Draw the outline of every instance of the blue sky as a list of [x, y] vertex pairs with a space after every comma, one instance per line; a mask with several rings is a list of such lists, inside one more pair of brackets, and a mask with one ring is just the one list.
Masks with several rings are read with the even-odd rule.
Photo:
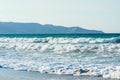
[[94, 29], [101, 30], [105, 32], [119, 32], [120, 34], [120, 0], [0, 0], [0, 21], [4, 21], [23, 22], [35, 22], [43, 24], [50, 24], [68, 26], [79, 26], [88, 29]]

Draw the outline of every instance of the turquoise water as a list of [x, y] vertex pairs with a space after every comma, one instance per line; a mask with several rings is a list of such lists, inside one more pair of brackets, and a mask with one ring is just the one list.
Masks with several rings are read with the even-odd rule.
[[38, 72], [42, 74], [70, 75], [75, 76], [89, 76], [107, 78], [116, 79], [120, 79], [120, 34], [0, 34], [0, 67], [3, 68], [8, 68], [16, 70], [33, 71]]
[[104, 34], [0, 34], [0, 37], [21, 37], [32, 38], [37, 37], [38, 38], [51, 37], [57, 37], [55, 38], [62, 37], [74, 38], [83, 37], [89, 38], [87, 37], [98, 38], [108, 38], [115, 37], [119, 37], [120, 35], [119, 33], [108, 33]]

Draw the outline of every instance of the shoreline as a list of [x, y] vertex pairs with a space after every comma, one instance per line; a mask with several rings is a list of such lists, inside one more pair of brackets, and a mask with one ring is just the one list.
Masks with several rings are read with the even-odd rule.
[[95, 77], [85, 76], [87, 77], [83, 76], [84, 77], [77, 76], [63, 75], [48, 74], [42, 74], [38, 72], [26, 71], [17, 71], [12, 69], [0, 68], [0, 79], [5, 80], [114, 80], [112, 79], [105, 79], [101, 77]]

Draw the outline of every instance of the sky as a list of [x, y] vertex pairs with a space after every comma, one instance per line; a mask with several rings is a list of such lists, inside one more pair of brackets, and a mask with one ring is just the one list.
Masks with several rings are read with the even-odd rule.
[[78, 26], [87, 29], [101, 30], [108, 33], [120, 33], [120, 0], [0, 0], [0, 22], [33, 22], [43, 24], [49, 24], [67, 26], [67, 27]]

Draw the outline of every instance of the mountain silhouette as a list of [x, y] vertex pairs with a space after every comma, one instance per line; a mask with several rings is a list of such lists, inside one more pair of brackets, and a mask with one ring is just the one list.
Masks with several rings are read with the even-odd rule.
[[53, 25], [49, 24], [41, 25], [43, 24], [35, 23], [25, 23], [11, 22], [0, 22], [0, 34], [73, 34], [88, 33], [104, 33], [102, 31], [94, 30], [90, 30], [78, 27], [72, 27], [58, 26]]

